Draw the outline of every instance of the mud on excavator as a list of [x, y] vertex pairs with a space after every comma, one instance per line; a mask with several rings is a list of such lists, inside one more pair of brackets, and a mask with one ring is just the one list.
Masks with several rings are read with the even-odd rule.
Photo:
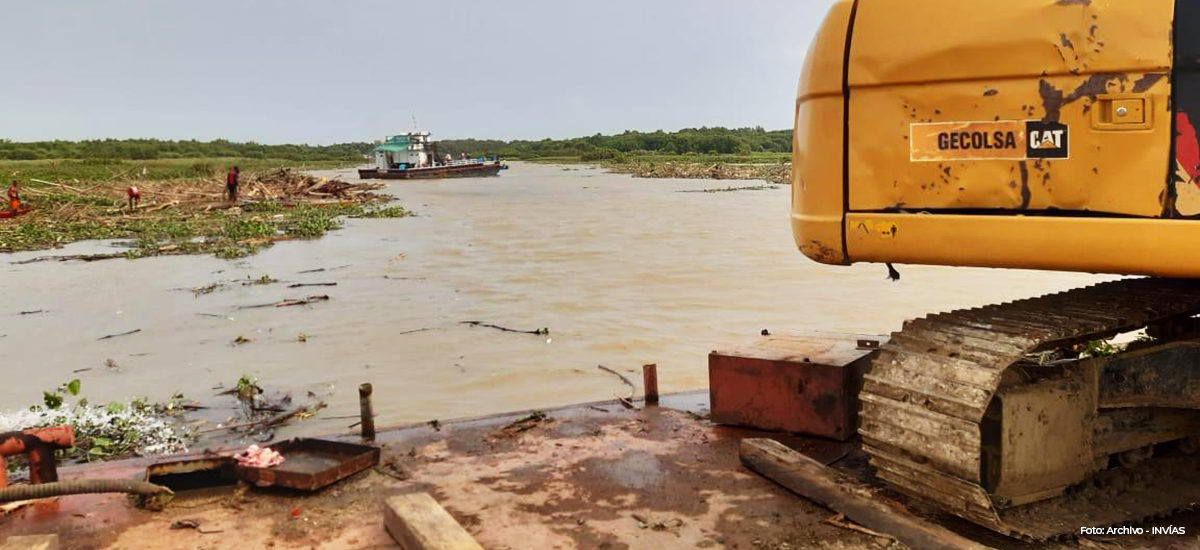
[[[957, 0], [842, 0], [834, 5], [808, 54], [796, 103], [792, 223], [797, 245], [813, 261], [838, 265], [867, 262], [1053, 270], [1142, 276], [1015, 302], [933, 315], [906, 323], [881, 350], [862, 386], [859, 432], [879, 477], [895, 489], [1006, 535], [1040, 541], [1075, 532], [1082, 525], [1115, 525], [1168, 515], [1200, 500], [1200, 280], [1200, 115], [1200, 0], [1016, 0], [973, 2]], [[1132, 343], [1110, 349], [1107, 340], [1132, 333]]]

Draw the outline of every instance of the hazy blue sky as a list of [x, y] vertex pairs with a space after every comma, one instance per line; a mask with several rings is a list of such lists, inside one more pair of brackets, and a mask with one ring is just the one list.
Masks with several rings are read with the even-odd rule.
[[602, 0], [598, 1], [538, 0], [423, 2], [407, 0], [206, 0], [185, 2], [156, 0], [0, 1], [6, 25], [0, 36], [0, 139], [20, 140], [151, 137], [250, 140], [268, 143], [326, 143], [367, 140], [410, 129], [412, 116], [436, 137], [522, 138], [567, 137], [628, 129], [653, 130], [705, 125], [789, 127], [796, 84], [806, 48], [832, 0]]

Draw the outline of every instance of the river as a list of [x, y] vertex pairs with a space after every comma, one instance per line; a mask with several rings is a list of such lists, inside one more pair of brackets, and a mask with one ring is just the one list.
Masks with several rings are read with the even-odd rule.
[[[378, 425], [468, 416], [607, 399], [628, 391], [616, 377], [595, 368], [603, 364], [640, 380], [640, 365], [657, 362], [663, 392], [706, 388], [708, 351], [750, 341], [764, 328], [887, 333], [922, 313], [1003, 301], [1076, 287], [1100, 280], [1090, 275], [1003, 270], [901, 266], [902, 282], [888, 282], [884, 266], [827, 267], [809, 261], [795, 249], [788, 224], [789, 188], [717, 193], [683, 192], [758, 184], [751, 182], [637, 179], [596, 170], [516, 163], [498, 178], [395, 183], [387, 190], [418, 215], [403, 219], [349, 219], [344, 228], [318, 240], [283, 242], [253, 257], [230, 261], [198, 256], [161, 257], [129, 261], [8, 263], [37, 256], [112, 250], [108, 243], [77, 243], [58, 250], [6, 255], [2, 268], [5, 293], [0, 319], [0, 357], [8, 383], [0, 385], [0, 410], [22, 409], [40, 401], [41, 393], [77, 376], [92, 403], [143, 396], [162, 401], [176, 392], [211, 402], [217, 386], [230, 387], [243, 373], [258, 377], [265, 388], [323, 395], [330, 406], [315, 418], [286, 428], [280, 436], [344, 431], [358, 408], [357, 385], [373, 382]], [[283, 281], [272, 285], [237, 285], [197, 297], [190, 289], [214, 283], [265, 276]], [[241, 309], [238, 307], [326, 293], [330, 301], [302, 307]], [[480, 321], [518, 329], [550, 328], [547, 337], [466, 326], [462, 321]], [[328, 282], [338, 286], [291, 289], [287, 284]], [[136, 330], [141, 332], [103, 340], [99, 337]], [[321, 174], [355, 178], [351, 171]]]

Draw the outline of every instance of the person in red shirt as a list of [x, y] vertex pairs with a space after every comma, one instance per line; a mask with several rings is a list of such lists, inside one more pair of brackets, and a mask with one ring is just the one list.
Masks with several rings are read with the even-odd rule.
[[238, 192], [240, 171], [239, 167], [235, 166], [227, 173], [227, 186], [226, 190], [228, 199], [230, 202], [235, 203], [238, 201]]
[[14, 180], [7, 191], [7, 196], [9, 200], [9, 209], [13, 211], [17, 211], [21, 209], [22, 205], [20, 194], [19, 181]]
[[129, 208], [132, 212], [136, 209], [140, 203], [140, 197], [141, 199], [140, 191], [137, 186], [130, 186], [127, 190], [127, 196]]

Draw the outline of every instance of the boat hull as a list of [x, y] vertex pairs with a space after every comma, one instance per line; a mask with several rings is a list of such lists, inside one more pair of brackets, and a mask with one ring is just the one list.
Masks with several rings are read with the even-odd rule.
[[5, 219], [18, 217], [28, 213], [33, 210], [31, 207], [24, 207], [19, 210], [0, 210], [0, 219]]
[[359, 179], [435, 179], [496, 176], [503, 167], [499, 162], [450, 166], [440, 166], [399, 170], [359, 169]]

